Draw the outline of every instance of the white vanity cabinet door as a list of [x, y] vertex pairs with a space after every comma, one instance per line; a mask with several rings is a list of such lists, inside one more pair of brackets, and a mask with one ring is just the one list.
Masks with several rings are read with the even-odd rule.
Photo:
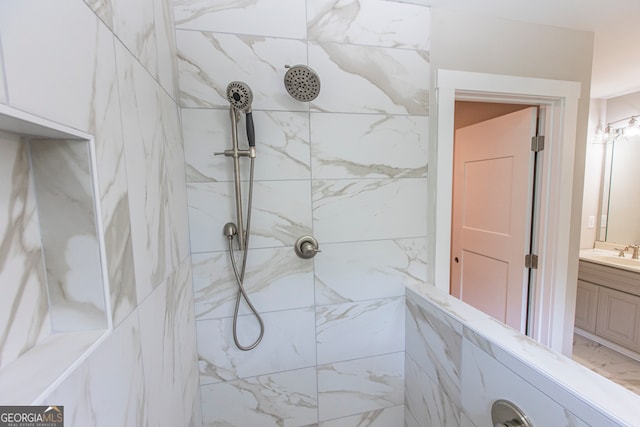
[[585, 331], [595, 334], [596, 332], [596, 317], [598, 305], [598, 298], [599, 286], [592, 283], [581, 280], [578, 280], [577, 287], [575, 319], [575, 326]]
[[635, 351], [640, 351], [640, 297], [604, 287], [601, 287], [598, 292], [598, 312], [596, 328], [596, 334], [613, 342]]

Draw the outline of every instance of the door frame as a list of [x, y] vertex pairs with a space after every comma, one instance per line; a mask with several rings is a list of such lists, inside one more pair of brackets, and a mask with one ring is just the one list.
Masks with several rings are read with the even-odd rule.
[[546, 111], [545, 124], [545, 149], [542, 153], [539, 179], [540, 189], [536, 211], [537, 232], [533, 237], [539, 256], [538, 267], [533, 276], [534, 291], [530, 303], [530, 336], [539, 342], [566, 355], [571, 355], [577, 274], [577, 268], [570, 268], [570, 263], [577, 260], [577, 247], [570, 239], [572, 211], [573, 177], [578, 105], [582, 83], [577, 82], [438, 69], [435, 78], [436, 126], [431, 127], [430, 159], [435, 159], [435, 177], [429, 176], [429, 200], [435, 202], [431, 210], [429, 229], [430, 252], [433, 268], [430, 278], [437, 288], [449, 293], [451, 236], [454, 120], [455, 101], [460, 100], [539, 105]]

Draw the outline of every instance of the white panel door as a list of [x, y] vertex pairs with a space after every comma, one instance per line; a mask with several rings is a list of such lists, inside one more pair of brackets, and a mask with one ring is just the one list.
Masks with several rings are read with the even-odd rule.
[[451, 264], [451, 294], [524, 333], [526, 324], [528, 272], [524, 265], [524, 259], [530, 244], [531, 207], [533, 178], [533, 153], [531, 149], [531, 137], [535, 134], [537, 109], [532, 107], [457, 130], [455, 135], [453, 193]]

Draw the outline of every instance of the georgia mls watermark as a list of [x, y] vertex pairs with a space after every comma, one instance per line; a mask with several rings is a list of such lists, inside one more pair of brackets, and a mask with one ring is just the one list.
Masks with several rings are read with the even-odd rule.
[[0, 427], [64, 427], [64, 410], [63, 406], [0, 406]]

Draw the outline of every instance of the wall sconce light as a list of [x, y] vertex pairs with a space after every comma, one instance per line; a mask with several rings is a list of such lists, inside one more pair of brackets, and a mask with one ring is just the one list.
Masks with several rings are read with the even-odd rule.
[[631, 136], [640, 135], [640, 127], [636, 117], [631, 117], [628, 123], [626, 132], [625, 133], [626, 135]]
[[[627, 136], [631, 136], [640, 135], [640, 123], [638, 120], [640, 116], [637, 115], [624, 118], [608, 123], [605, 130], [605, 139], [616, 139], [620, 136], [624, 135]], [[626, 124], [616, 128], [612, 127], [613, 124], [618, 123], [624, 121], [628, 122]]]

